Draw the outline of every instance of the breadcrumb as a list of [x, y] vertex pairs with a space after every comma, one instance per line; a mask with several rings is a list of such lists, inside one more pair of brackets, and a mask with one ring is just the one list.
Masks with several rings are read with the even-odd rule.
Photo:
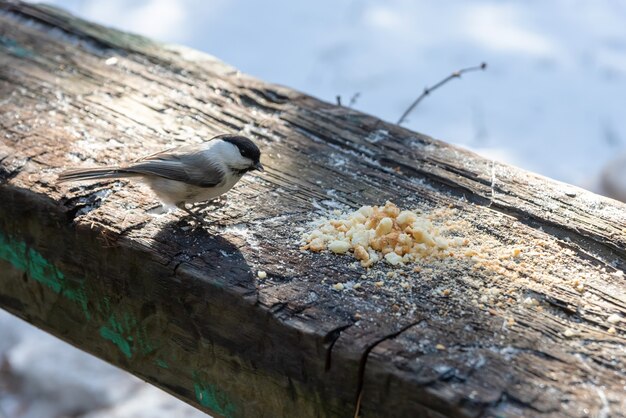
[[623, 320], [623, 318], [618, 314], [612, 314], [607, 318], [607, 322], [614, 324]]
[[[448, 237], [448, 227], [441, 227], [435, 224], [433, 214], [420, 216], [416, 212], [407, 210], [402, 211], [393, 203], [388, 201], [383, 207], [375, 206], [364, 206], [354, 212], [340, 215], [338, 219], [325, 220], [314, 230], [304, 234], [302, 249], [316, 252], [327, 250], [337, 254], [344, 254], [351, 251], [354, 257], [361, 262], [362, 267], [370, 267], [383, 259], [392, 266], [403, 265], [425, 259], [441, 259], [455, 256], [451, 248], [463, 247], [469, 244], [468, 240], [457, 237], [453, 238]], [[455, 228], [454, 224], [450, 224], [449, 228]], [[468, 251], [458, 251], [466, 255]]]

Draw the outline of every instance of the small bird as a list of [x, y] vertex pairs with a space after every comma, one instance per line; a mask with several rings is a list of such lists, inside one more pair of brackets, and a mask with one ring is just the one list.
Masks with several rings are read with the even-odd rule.
[[181, 146], [150, 155], [129, 164], [110, 167], [75, 169], [63, 172], [58, 177], [58, 182], [83, 181], [88, 180], [122, 178], [138, 178], [149, 186], [165, 206], [175, 206], [183, 210], [200, 222], [207, 225], [201, 217], [186, 207], [186, 204], [212, 200], [227, 192], [249, 171], [255, 170], [264, 171], [260, 158], [261, 154], [259, 149], [248, 137], [226, 134], [222, 134], [202, 143]]

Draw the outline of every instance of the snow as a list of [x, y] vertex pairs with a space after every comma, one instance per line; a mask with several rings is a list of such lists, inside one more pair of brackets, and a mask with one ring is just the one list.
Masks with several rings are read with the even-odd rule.
[[[423, 100], [404, 126], [473, 150], [489, 158], [507, 162], [556, 179], [626, 199], [626, 119], [623, 114], [626, 92], [626, 3], [616, 0], [491, 1], [433, 0], [319, 0], [315, 2], [220, 0], [45, 0], [88, 19], [173, 43], [180, 43], [207, 52], [256, 77], [295, 88], [331, 102], [340, 94], [345, 105], [355, 93], [361, 93], [354, 107], [394, 123], [426, 85], [432, 85], [456, 69], [488, 62], [487, 72], [473, 72], [453, 81]], [[88, 417], [199, 416], [193, 409], [128, 375], [0, 312], [0, 358], [3, 354], [24, 391], [0, 397], [0, 406], [8, 416], [60, 416], [84, 410]], [[370, 140], [385, 140], [382, 131]]]

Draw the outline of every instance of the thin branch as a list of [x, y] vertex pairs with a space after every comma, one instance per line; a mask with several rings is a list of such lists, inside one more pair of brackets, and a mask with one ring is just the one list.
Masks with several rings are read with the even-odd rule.
[[349, 103], [348, 107], [351, 108], [355, 105], [361, 94], [360, 92], [356, 92], [351, 98], [349, 102]]
[[442, 86], [451, 80], [455, 78], [460, 78], [462, 74], [469, 72], [481, 70], [485, 70], [488, 65], [484, 62], [479, 65], [471, 67], [464, 68], [454, 72], [448, 76], [431, 87], [426, 87], [423, 92], [408, 108], [402, 115], [396, 124], [400, 125], [404, 122], [406, 118], [422, 100], [432, 92], [438, 88]]
[[[357, 101], [361, 94], [362, 93], [358, 92], [354, 94], [353, 95], [350, 99], [349, 103], [347, 107], [350, 108], [352, 108], [354, 104], [356, 104]], [[342, 106], [341, 95], [337, 95], [336, 98], [336, 100], [337, 106], [341, 107]]]

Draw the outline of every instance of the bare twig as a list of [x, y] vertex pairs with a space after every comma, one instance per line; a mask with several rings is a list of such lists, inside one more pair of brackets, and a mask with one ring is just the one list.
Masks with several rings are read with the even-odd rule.
[[431, 87], [426, 87], [423, 92], [408, 108], [401, 116], [397, 123], [399, 125], [403, 123], [407, 117], [421, 101], [433, 91], [442, 86], [451, 80], [455, 78], [460, 78], [462, 74], [473, 71], [485, 70], [488, 65], [484, 62], [480, 64], [481, 65], [461, 69], [454, 72], [448, 76]]
[[[361, 94], [362, 93], [358, 92], [354, 94], [353, 94], [351, 98], [347, 107], [350, 108], [352, 108], [354, 104], [356, 104], [357, 101]], [[342, 106], [341, 95], [337, 95], [336, 98], [336, 100], [337, 106], [341, 107]]]
[[361, 94], [360, 92], [356, 92], [351, 98], [349, 102], [349, 103], [348, 107], [352, 108], [355, 105]]

